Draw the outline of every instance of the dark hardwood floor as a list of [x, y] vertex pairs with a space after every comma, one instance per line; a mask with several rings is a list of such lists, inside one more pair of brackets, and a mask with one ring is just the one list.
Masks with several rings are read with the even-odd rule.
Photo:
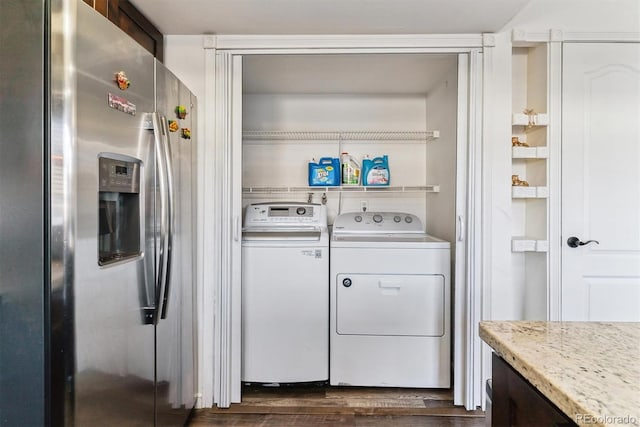
[[256, 426], [267, 427], [296, 426], [313, 427], [317, 426], [400, 427], [427, 426], [484, 427], [485, 422], [483, 411], [467, 411], [463, 408], [454, 406], [451, 390], [313, 386], [295, 386], [275, 387], [253, 386], [244, 385], [243, 390], [243, 401], [226, 409], [213, 408], [196, 410], [190, 422], [190, 427], [219, 426]]

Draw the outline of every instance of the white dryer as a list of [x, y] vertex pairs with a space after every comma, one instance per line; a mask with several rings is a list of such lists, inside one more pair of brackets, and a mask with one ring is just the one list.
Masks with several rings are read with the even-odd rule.
[[412, 214], [393, 212], [346, 213], [338, 216], [334, 223], [330, 247], [330, 385], [444, 388], [451, 386], [450, 337], [450, 243], [426, 234], [419, 218]]
[[324, 205], [289, 202], [252, 204], [246, 207], [242, 241], [242, 358], [241, 379], [246, 382], [275, 383], [328, 381], [328, 329], [329, 294], [328, 290], [329, 250], [326, 209]]

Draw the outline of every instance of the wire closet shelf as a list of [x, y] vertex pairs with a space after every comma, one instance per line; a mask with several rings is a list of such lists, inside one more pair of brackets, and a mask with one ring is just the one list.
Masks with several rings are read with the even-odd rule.
[[247, 130], [243, 132], [243, 139], [249, 141], [259, 141], [263, 140], [274, 141], [430, 141], [439, 138], [439, 131], [436, 130], [432, 131], [263, 131]]

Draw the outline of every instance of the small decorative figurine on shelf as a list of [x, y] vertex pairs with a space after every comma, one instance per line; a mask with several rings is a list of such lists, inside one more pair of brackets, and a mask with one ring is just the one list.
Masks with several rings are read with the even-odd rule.
[[123, 71], [118, 71], [115, 76], [115, 80], [120, 90], [124, 90], [128, 89], [131, 83], [129, 79], [127, 77], [125, 72]]
[[535, 118], [536, 114], [534, 111], [534, 109], [526, 109], [522, 112], [528, 116], [528, 122], [527, 129], [529, 129], [533, 127], [535, 123]]
[[170, 132], [174, 132], [178, 131], [179, 127], [178, 122], [174, 120], [168, 120], [168, 127]]
[[183, 105], [178, 105], [175, 110], [178, 118], [183, 119], [185, 119], [187, 114], [187, 110], [186, 109]]
[[526, 181], [522, 180], [519, 179], [519, 175], [512, 175], [512, 186], [523, 186], [528, 187], [529, 185], [530, 184]]
[[518, 137], [512, 137], [512, 146], [515, 147], [529, 147], [529, 145], [525, 142], [520, 142]]

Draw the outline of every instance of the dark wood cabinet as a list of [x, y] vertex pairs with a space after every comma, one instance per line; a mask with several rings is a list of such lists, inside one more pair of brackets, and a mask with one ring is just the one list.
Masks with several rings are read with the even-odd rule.
[[492, 388], [491, 425], [499, 427], [507, 426], [520, 427], [535, 427], [552, 426], [563, 427], [578, 426], [523, 377], [502, 359], [494, 353], [492, 357]]
[[163, 36], [157, 28], [127, 0], [82, 0], [92, 7], [128, 34], [135, 40], [156, 57], [159, 61], [163, 62]]

